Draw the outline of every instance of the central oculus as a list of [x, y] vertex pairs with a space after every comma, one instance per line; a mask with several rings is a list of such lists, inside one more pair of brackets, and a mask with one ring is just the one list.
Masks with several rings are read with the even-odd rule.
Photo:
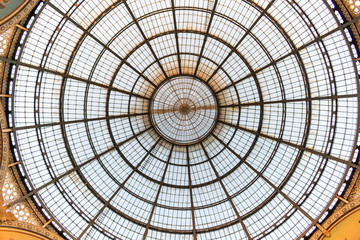
[[214, 127], [217, 119], [218, 111], [217, 102], [214, 94], [207, 84], [202, 81], [190, 76], [178, 76], [165, 81], [157, 88], [152, 97], [150, 105], [150, 112], [151, 120], [157, 132], [167, 140], [173, 143], [181, 145], [188, 145], [196, 143], [205, 138], [211, 131]]

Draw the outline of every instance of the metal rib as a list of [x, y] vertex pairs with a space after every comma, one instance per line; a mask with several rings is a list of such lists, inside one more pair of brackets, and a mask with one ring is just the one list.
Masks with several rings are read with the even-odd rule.
[[343, 28], [345, 28], [356, 22], [360, 20], [360, 15], [359, 15], [352, 20], [346, 23], [345, 23], [341, 26], [334, 29], [326, 33], [321, 36], [317, 37], [313, 40], [305, 44], [298, 48], [293, 50], [287, 54], [271, 62], [263, 67], [257, 69], [252, 73], [236, 81], [220, 90], [214, 93], [216, 93], [217, 94], [232, 86], [233, 86], [246, 79], [253, 76], [262, 71], [270, 67], [283, 60], [292, 55], [294, 55], [298, 53], [302, 50], [310, 46], [315, 43], [317, 43], [321, 41], [325, 38], [329, 36]]
[[148, 100], [150, 100], [150, 98], [142, 95], [126, 91], [115, 87], [111, 87], [105, 84], [103, 84], [91, 81], [90, 80], [79, 77], [72, 75], [59, 72], [54, 70], [48, 69], [30, 64], [5, 58], [0, 56], [0, 60], [9, 63], [14, 64], [18, 64], [19, 66], [23, 66], [37, 70], [41, 72], [51, 73], [52, 74], [60, 76], [64, 78], [72, 79], [75, 80], [88, 84], [96, 86], [101, 88], [113, 90], [112, 91], [118, 92], [129, 95]]
[[258, 106], [262, 105], [273, 104], [285, 103], [302, 102], [320, 101], [323, 100], [341, 99], [346, 98], [354, 98], [359, 96], [356, 94], [347, 94], [345, 95], [333, 95], [318, 97], [305, 98], [293, 99], [278, 100], [263, 102], [252, 102], [235, 104], [225, 105], [219, 106], [219, 108], [238, 107]]
[[211, 76], [210, 76], [206, 82], [208, 83], [215, 75], [217, 72], [230, 57], [236, 50], [238, 47], [251, 31], [259, 21], [262, 17], [272, 5], [275, 1], [276, 0], [272, 0], [267, 6], [261, 13], [260, 15], [245, 33], [242, 37], [237, 43], [234, 47], [232, 47], [231, 51], [214, 71]]
[[248, 239], [250, 240], [252, 239], [241, 217], [237, 209], [232, 200], [232, 199], [227, 191], [225, 186], [222, 181], [215, 167], [204, 146], [202, 142], [201, 141], [201, 146], [211, 166], [217, 178], [217, 179], [221, 186], [224, 192], [236, 215], [238, 219], [238, 220], [242, 226], [242, 227], [246, 234]]
[[216, 136], [213, 134], [211, 135], [214, 136], [214, 137], [233, 154], [242, 162], [260, 177], [265, 181], [280, 194], [288, 201], [297, 209], [310, 220], [313, 222], [315, 222], [314, 218], [313, 218], [304, 210], [297, 204], [284, 193], [278, 188], [269, 180], [253, 167], [243, 159], [231, 148], [220, 139]]
[[159, 142], [160, 142], [161, 138], [159, 138], [156, 142], [149, 150], [143, 158], [137, 165], [123, 182], [118, 188], [112, 195], [109, 199], [99, 211], [95, 217], [94, 215], [94, 217], [82, 232], [77, 239], [77, 240], [81, 239], [81, 238], [86, 232], [94, 223], [96, 220], [105, 209], [110, 203], [117, 194], [124, 186], [126, 183], [132, 176], [141, 165], [146, 159]]
[[239, 126], [236, 126], [232, 124], [219, 120], [219, 122], [232, 127], [261, 137], [275, 141], [301, 150], [315, 154], [319, 156], [333, 160], [342, 163], [346, 165], [350, 165], [355, 168], [360, 169], [360, 166], [355, 164], [351, 164], [351, 162], [332, 156], [303, 146], [280, 139], [277, 138], [263, 133], [260, 133], [254, 130]]
[[133, 66], [128, 62], [121, 57], [121, 56], [106, 45], [99, 39], [84, 28], [74, 20], [64, 13], [58, 8], [50, 2], [45, 3], [55, 10], [66, 19], [68, 20], [85, 33], [92, 38], [103, 47], [114, 55], [119, 59], [122, 61], [135, 72], [142, 77], [152, 85], [155, 87], [157, 86], [153, 83], [153, 82], [140, 72]]
[[96, 121], [107, 120], [122, 118], [132, 117], [139, 116], [148, 115], [147, 111], [146, 113], [138, 113], [130, 114], [112, 115], [107, 117], [103, 117], [86, 119], [74, 120], [61, 122], [49, 123], [40, 124], [27, 126], [21, 127], [15, 127], [14, 130], [17, 131], [30, 129], [35, 128], [39, 128], [55, 126], [61, 125], [74, 124], [79, 123]]
[[189, 189], [190, 193], [191, 209], [192, 215], [193, 233], [193, 239], [196, 240], [197, 240], [196, 227], [195, 218], [195, 214], [193, 198], [192, 185], [190, 164], [189, 147], [190, 146], [186, 146], [186, 153], [187, 163], [188, 173]]
[[123, 2], [130, 15], [138, 28], [141, 34], [150, 50], [153, 55], [153, 56], [161, 69], [163, 73], [166, 78], [168, 77], [165, 70], [164, 69], [157, 56], [150, 43], [142, 29], [139, 24], [131, 9], [125, 0], [124, 2]]
[[116, 145], [111, 147], [105, 151], [95, 156], [81, 164], [76, 167], [75, 167], [56, 177], [55, 178], [39, 187], [23, 196], [12, 202], [7, 205], [9, 206], [13, 206], [18, 203], [35, 194], [41, 190], [54, 183], [59, 181], [62, 178], [70, 174], [75, 171], [79, 170], [82, 167], [88, 164], [102, 156], [110, 152], [124, 144], [129, 141], [133, 139], [147, 131], [153, 128], [154, 127], [149, 127], [128, 139]]
[[178, 33], [176, 17], [175, 9], [175, 5], [174, 0], [171, 0], [172, 11], [174, 24], [175, 36], [176, 43], [177, 55], [178, 60], [179, 74], [182, 74], [181, 62], [180, 51], [179, 42]]
[[215, 10], [217, 6], [218, 0], [215, 0], [215, 1], [211, 14], [210, 18], [205, 35], [202, 46], [199, 56], [194, 73], [194, 76], [196, 76], [201, 60], [205, 47], [209, 33], [210, 28], [212, 23], [215, 12]]
[[148, 233], [148, 232], [150, 225], [154, 212], [156, 206], [161, 190], [163, 183], [164, 182], [168, 167], [171, 157], [174, 147], [174, 145], [172, 145], [167, 162], [165, 168], [161, 181], [157, 194], [155, 200], [153, 204], [152, 210], [150, 214], [148, 222], [146, 226], [146, 229], [143, 236], [143, 240], [145, 240]]

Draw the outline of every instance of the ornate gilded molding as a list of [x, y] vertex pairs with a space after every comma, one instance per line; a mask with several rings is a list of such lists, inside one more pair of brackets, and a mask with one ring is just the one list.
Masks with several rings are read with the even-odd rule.
[[[7, 122], [6, 111], [5, 113], [6, 103], [5, 98], [0, 97], [1, 104], [0, 105], [0, 143], [1, 147], [0, 152], [0, 190], [2, 194], [0, 194], [0, 203], [5, 195], [3, 189], [14, 191], [15, 188], [17, 198], [27, 192], [25, 187], [22, 183], [21, 176], [17, 170], [13, 171], [8, 166], [15, 161], [14, 160], [10, 148], [10, 140], [9, 133], [2, 133], [2, 129], [10, 128]], [[7, 213], [6, 219], [9, 220], [17, 219], [11, 216], [16, 216], [18, 219], [15, 227], [24, 226], [31, 226], [30, 229], [35, 227], [40, 228], [48, 220], [44, 218], [42, 213], [39, 212], [38, 208], [33, 201], [24, 201], [10, 208]], [[1, 34], [0, 35], [0, 56], [11, 58], [14, 54], [16, 47], [16, 43], [23, 31], [14, 26], [11, 27]], [[0, 61], [0, 94], [6, 94], [7, 88], [7, 80], [10, 70], [10, 64]], [[34, 3], [30, 8], [25, 9], [21, 12], [22, 16], [19, 24], [22, 25], [25, 23], [27, 15], [36, 4], [38, 0], [34, 1], [30, 1]], [[62, 239], [49, 224], [44, 231], [51, 233], [51, 239]], [[12, 184], [13, 188], [8, 186], [4, 189], [4, 183]], [[8, 202], [5, 198], [3, 202]], [[15, 25], [17, 22], [12, 25]]]
[[352, 181], [350, 184], [351, 190], [347, 196], [348, 201], [352, 201], [357, 199], [360, 198], [360, 170], [357, 170], [354, 174]]
[[[348, 186], [346, 191], [343, 196], [349, 203], [340, 202], [334, 211], [329, 217], [322, 225], [320, 226], [328, 231], [330, 231], [340, 222], [346, 217], [353, 212], [358, 210], [360, 207], [360, 170], [354, 170], [353, 176]], [[345, 18], [345, 22], [351, 21], [351, 20], [360, 15], [360, 0], [334, 0], [338, 6], [340, 11]], [[358, 21], [350, 25], [351, 31], [355, 39], [354, 43], [360, 48], [360, 21]], [[318, 240], [323, 239], [327, 236], [319, 229], [317, 229], [310, 239], [313, 240]]]
[[[330, 231], [340, 222], [345, 218], [351, 214], [351, 213], [360, 209], [360, 198], [357, 198], [357, 199], [344, 205], [344, 206], [334, 212], [321, 226], [325, 229], [329, 231]], [[310, 239], [311, 240], [320, 240], [324, 239], [325, 236], [322, 231], [318, 229], [313, 235]]]
[[[350, 21], [354, 18], [358, 16], [360, 13], [360, 6], [355, 5], [358, 4], [355, 2], [360, 2], [359, 0], [335, 0], [335, 1], [339, 7], [341, 12], [345, 17], [346, 21]], [[358, 21], [355, 23], [350, 25], [351, 30], [355, 38], [357, 45], [360, 46], [360, 34], [359, 36], [360, 29], [360, 21]]]
[[5, 18], [4, 19], [0, 21], [0, 34], [4, 33], [7, 30], [13, 27], [29, 14], [29, 13], [36, 5], [39, 1], [40, 0], [25, 0], [23, 4], [12, 13], [11, 13], [9, 17]]
[[[321, 226], [326, 230], [331, 231], [335, 226], [352, 213], [360, 209], [360, 170], [356, 170], [350, 183], [347, 191], [344, 195], [344, 198], [350, 202], [348, 203], [341, 202], [337, 207], [334, 212]], [[311, 240], [319, 240], [326, 239], [324, 234], [321, 230], [317, 229], [310, 239]]]
[[[22, 184], [17, 184], [22, 182], [18, 171], [13, 172], [9, 170], [9, 164], [13, 163], [14, 159], [11, 153], [10, 148], [10, 142], [9, 133], [2, 133], [2, 129], [8, 128], [8, 124], [6, 118], [5, 110], [4, 109], [3, 104], [0, 104], [0, 118], [1, 146], [0, 181], [0, 189], [3, 190], [4, 188], [4, 183], [6, 180], [9, 184], [13, 183], [16, 187], [16, 191], [19, 198], [22, 194], [26, 192], [25, 186]], [[12, 213], [19, 218], [32, 223], [34, 223], [30, 225], [35, 226], [34, 224], [41, 225], [37, 218], [43, 223], [47, 221], [43, 216], [37, 209], [37, 206], [31, 201], [25, 201], [18, 204], [9, 209]], [[47, 231], [53, 233], [51, 234], [58, 237], [55, 239], [61, 239], [55, 232], [55, 231], [51, 226], [47, 226]], [[26, 219], [19, 214], [21, 210], [26, 213], [30, 212], [30, 216]], [[25, 224], [26, 222], [22, 221], [21, 223]]]
[[11, 228], [20, 229], [31, 232], [35, 233], [44, 237], [48, 239], [55, 240], [60, 240], [64, 239], [58, 236], [58, 235], [51, 232], [45, 228], [39, 227], [41, 226], [36, 226], [29, 223], [16, 221], [6, 221], [4, 222], [0, 222], [0, 228], [2, 227], [6, 227]]
[[4, 108], [2, 104], [0, 104], [0, 121], [1, 141], [1, 159], [0, 178], [0, 188], [2, 189], [3, 187], [7, 172], [8, 172], [8, 166], [10, 162], [10, 157], [9, 138], [9, 133], [2, 133], [2, 129], [4, 129], [8, 127], [8, 126], [5, 113]]

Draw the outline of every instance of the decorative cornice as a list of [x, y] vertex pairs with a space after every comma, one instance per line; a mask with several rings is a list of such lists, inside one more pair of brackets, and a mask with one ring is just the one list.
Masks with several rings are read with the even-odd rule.
[[[6, 180], [12, 183], [16, 186], [19, 197], [23, 194], [27, 192], [20, 175], [18, 171], [12, 171], [8, 166], [15, 161], [10, 149], [10, 140], [9, 133], [2, 133], [2, 129], [9, 128], [7, 121], [6, 112], [5, 113], [6, 103], [5, 98], [1, 98], [0, 111], [0, 137], [3, 141], [0, 142], [1, 147], [0, 154], [0, 193], [3, 188], [5, 180]], [[0, 46], [3, 51], [0, 52], [0, 56], [11, 58], [14, 54], [16, 47], [16, 43], [21, 35], [22, 31], [13, 26], [12, 28], [8, 29], [0, 35], [6, 43]], [[27, 211], [29, 211], [31, 216], [31, 222], [37, 224], [40, 226], [48, 220], [44, 218], [43, 213], [40, 213], [36, 204], [32, 201], [24, 201], [19, 205], [24, 205]], [[8, 83], [7, 81], [10, 70], [10, 64], [0, 61], [0, 94], [6, 94], [7, 92]], [[26, 22], [27, 15], [33, 7], [26, 12], [25, 9], [22, 13], [23, 15], [20, 22], [20, 26]], [[61, 239], [50, 225], [48, 225], [45, 230], [50, 232], [58, 238], [51, 238], [53, 239]], [[38, 1], [33, 1], [35, 6]], [[24, 225], [26, 222], [21, 221]], [[10, 209], [11, 212], [14, 209]], [[2, 198], [1, 193], [0, 198]], [[28, 223], [33, 226], [32, 224]]]
[[[346, 217], [354, 211], [357, 211], [360, 207], [360, 171], [353, 169], [354, 172], [350, 183], [349, 183], [343, 196], [349, 203], [345, 203], [341, 201], [337, 206], [333, 213], [325, 221], [321, 226], [328, 231], [330, 231], [340, 222]], [[350, 21], [356, 17], [360, 14], [360, 7], [355, 6], [355, 1], [343, 0], [335, 0], [336, 3], [343, 17], [345, 17], [344, 21], [346, 22]], [[360, 28], [360, 20], [350, 25], [351, 31], [354, 38], [354, 44], [356, 44], [358, 49], [360, 49], [360, 34], [359, 36]], [[325, 237], [324, 233], [320, 230], [318, 228], [312, 236], [311, 236], [310, 240], [317, 240], [324, 239]]]
[[39, 1], [40, 0], [26, 0], [24, 4], [20, 5], [22, 6], [18, 8], [15, 13], [13, 13], [10, 19], [6, 18], [4, 22], [0, 22], [0, 34], [4, 33], [7, 30], [13, 27], [29, 14], [29, 13], [36, 5]]
[[[330, 231], [339, 223], [345, 218], [352, 213], [360, 209], [360, 170], [356, 170], [353, 174], [353, 176], [348, 188], [343, 197], [350, 203], [341, 202], [337, 207], [334, 212], [321, 226], [326, 230]], [[310, 239], [311, 240], [321, 240], [325, 238], [324, 234], [321, 230], [317, 229]]]
[[0, 222], [0, 230], [2, 226], [3, 227], [6, 227], [11, 228], [20, 229], [31, 232], [35, 233], [44, 237], [48, 239], [55, 240], [60, 240], [64, 239], [55, 234], [51, 232], [46, 229], [39, 226], [33, 225], [29, 223], [16, 221], [6, 221], [4, 222]]
[[[354, 200], [353, 201], [346, 204], [342, 207], [334, 212], [321, 226], [325, 229], [329, 231], [331, 231], [336, 225], [353, 212], [359, 210], [360, 208], [360, 198], [358, 198]], [[310, 239], [313, 240], [320, 240], [324, 239], [325, 236], [322, 231], [318, 229], [313, 235]]]
[[[355, 8], [360, 9], [359, 7], [356, 7], [355, 6], [355, 1], [352, 1], [352, 3], [350, 3], [350, 0], [335, 0], [335, 1], [339, 7], [341, 12], [345, 18], [346, 22], [350, 21], [356, 17], [360, 14], [360, 11], [355, 12]], [[360, 46], [360, 37], [359, 33], [360, 29], [360, 21], [358, 21], [353, 24], [350, 25], [351, 30], [358, 46]]]
[[0, 190], [1, 188], [2, 190], [6, 175], [8, 171], [8, 166], [10, 162], [10, 157], [9, 138], [9, 133], [3, 133], [2, 130], [3, 129], [7, 128], [8, 126], [5, 113], [4, 108], [2, 104], [0, 104], [0, 120], [1, 142], [1, 151], [0, 180]]
[[[27, 193], [24, 185], [18, 183], [22, 183], [22, 181], [18, 171], [9, 171], [9, 164], [13, 163], [14, 159], [11, 153], [10, 148], [10, 142], [9, 133], [2, 133], [1, 129], [8, 128], [8, 126], [5, 113], [4, 108], [2, 104], [0, 104], [0, 128], [2, 140], [1, 145], [2, 152], [1, 153], [1, 157], [0, 180], [0, 189], [2, 189], [4, 182], [7, 177], [11, 182], [16, 185], [20, 196], [22, 191], [22, 193]], [[24, 204], [28, 211], [30, 211], [33, 219], [36, 221], [37, 218], [43, 223], [47, 221], [39, 211], [38, 211], [36, 206], [33, 201], [25, 201], [20, 204]], [[51, 226], [47, 226], [49, 232], [53, 232], [52, 234], [57, 236], [57, 239], [61, 239], [55, 232], [55, 231]], [[20, 222], [25, 224], [27, 222]], [[35, 225], [30, 224], [34, 227]]]
[[357, 170], [354, 174], [353, 178], [350, 184], [351, 190], [347, 197], [348, 201], [352, 201], [357, 199], [360, 198], [360, 170]]

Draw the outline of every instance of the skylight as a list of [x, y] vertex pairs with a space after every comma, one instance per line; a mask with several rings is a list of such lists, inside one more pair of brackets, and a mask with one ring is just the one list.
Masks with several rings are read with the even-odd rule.
[[18, 49], [11, 92], [14, 96], [9, 108], [16, 154], [28, 183], [32, 197], [36, 197], [47, 216], [63, 235], [71, 239], [291, 239], [304, 236], [318, 221], [336, 196], [351, 165], [358, 134], [358, 73], [348, 35], [333, 9], [331, 1], [287, 1], [191, 0], [65, 1], [50, 0], [39, 4]]

